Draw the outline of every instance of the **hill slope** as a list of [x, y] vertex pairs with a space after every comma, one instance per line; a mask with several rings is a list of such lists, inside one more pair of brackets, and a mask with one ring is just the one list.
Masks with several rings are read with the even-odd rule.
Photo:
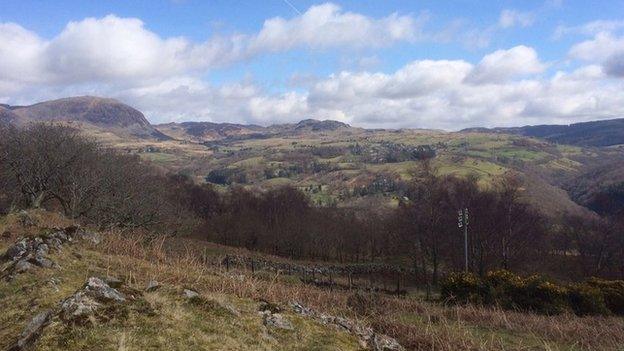
[[281, 124], [264, 127], [256, 125], [250, 125], [227, 123], [199, 122], [193, 122], [171, 123], [157, 125], [156, 128], [164, 134], [176, 139], [197, 142], [208, 142], [219, 141], [227, 139], [235, 140], [300, 135], [308, 133], [318, 133], [352, 129], [349, 125], [341, 122], [330, 120], [321, 120], [307, 119], [294, 124]]
[[186, 140], [196, 142], [203, 142], [223, 139], [233, 137], [243, 137], [258, 133], [263, 134], [267, 132], [265, 127], [250, 125], [246, 125], [227, 123], [197, 122], [184, 122], [180, 123], [170, 123], [157, 125], [156, 128], [164, 134], [179, 140]]
[[593, 146], [598, 147], [624, 144], [624, 118], [618, 119], [577, 123], [568, 125], [541, 125], [507, 128], [495, 128], [491, 129], [483, 128], [477, 128], [467, 129], [463, 131], [489, 132], [513, 134], [541, 138], [548, 140], [555, 143], [585, 146]]
[[70, 123], [86, 131], [105, 132], [127, 137], [150, 138], [164, 140], [168, 138], [153, 127], [141, 112], [116, 100], [89, 96], [73, 97], [43, 102], [28, 106], [5, 106], [4, 110], [12, 112], [12, 123], [23, 125], [33, 122], [57, 122]]
[[[15, 350], [32, 349], [33, 343], [36, 350], [312, 350], [361, 350], [361, 345], [353, 334], [295, 313], [288, 307], [288, 301], [279, 301], [281, 312], [247, 296], [241, 297], [218, 288], [222, 284], [237, 284], [238, 275], [231, 276], [215, 271], [208, 274], [192, 269], [183, 276], [175, 273], [172, 266], [154, 265], [138, 256], [119, 255], [106, 250], [108, 243], [98, 234], [90, 234], [81, 240], [75, 229], [51, 229], [43, 222], [41, 227], [21, 227], [10, 220], [0, 219], [0, 230], [20, 231], [26, 239], [18, 239], [17, 244], [25, 242], [25, 253], [11, 246], [15, 236], [0, 238], [0, 254], [4, 254], [0, 282], [0, 304], [4, 307], [0, 318], [0, 350]], [[30, 217], [37, 222], [55, 217], [41, 212]], [[55, 225], [71, 222], [55, 219]], [[161, 282], [153, 281], [148, 289], [148, 280], [156, 278]], [[41, 266], [37, 262], [49, 263]]]
[[[0, 266], [0, 349], [49, 351], [56, 350], [336, 350], [403, 350], [401, 346], [380, 332], [388, 333], [409, 350], [573, 350], [619, 350], [624, 340], [624, 320], [619, 317], [578, 317], [574, 315], [545, 316], [474, 306], [455, 306], [425, 300], [415, 292], [410, 291], [407, 297], [364, 293], [305, 284], [295, 272], [223, 267], [221, 263], [226, 254], [251, 254], [244, 251], [179, 237], [167, 239], [135, 233], [112, 231], [98, 233], [70, 226], [72, 222], [45, 211], [31, 211], [0, 218], [0, 255], [4, 256]], [[15, 270], [15, 262], [6, 262], [8, 256], [35, 263], [22, 265], [19, 274]], [[9, 249], [16, 243], [29, 242], [24, 250]], [[6, 271], [12, 271], [13, 277], [6, 281]], [[321, 281], [328, 278], [317, 274]]]

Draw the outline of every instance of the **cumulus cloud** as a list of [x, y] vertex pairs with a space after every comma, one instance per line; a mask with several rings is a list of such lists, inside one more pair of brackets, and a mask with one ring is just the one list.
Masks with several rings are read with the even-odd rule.
[[479, 84], [488, 83], [500, 83], [515, 77], [543, 72], [546, 66], [540, 61], [536, 51], [532, 48], [526, 46], [520, 45], [507, 50], [498, 50], [485, 56], [467, 78], [467, 82]]
[[[343, 112], [351, 123], [373, 127], [418, 127], [441, 128], [454, 130], [471, 126], [504, 126], [543, 123], [561, 123], [619, 116], [624, 112], [624, 90], [621, 82], [604, 82], [601, 67], [588, 66], [569, 73], [559, 72], [549, 79], [528, 79], [508, 81], [503, 84], [468, 84], [462, 77], [470, 74], [477, 69], [466, 62], [459, 61], [452, 64], [459, 69], [455, 78], [447, 79], [445, 84], [430, 86], [425, 80], [415, 79], [406, 85], [397, 73], [391, 75], [375, 74], [359, 74], [356, 81], [346, 72], [321, 82], [310, 92], [309, 103], [311, 109], [319, 107], [329, 110], [334, 109]], [[425, 75], [448, 74], [448, 67], [444, 65], [421, 65], [419, 61], [407, 65], [414, 69], [423, 68]], [[360, 85], [369, 87], [365, 94], [353, 94]], [[387, 86], [400, 87], [388, 94]], [[412, 72], [412, 77], [418, 77], [417, 72]], [[361, 80], [371, 80], [367, 84]]]
[[273, 18], [266, 21], [257, 34], [234, 34], [226, 36], [214, 36], [203, 42], [194, 42], [182, 37], [163, 38], [148, 29], [142, 21], [136, 18], [122, 18], [114, 15], [71, 22], [56, 36], [50, 40], [46, 40], [14, 23], [0, 23], [0, 81], [19, 83], [43, 82], [68, 84], [73, 83], [123, 81], [129, 84], [141, 84], [145, 81], [219, 67], [269, 52], [277, 52], [300, 48], [324, 49], [335, 47], [365, 48], [386, 46], [398, 41], [411, 41], [417, 38], [422, 20], [408, 15], [393, 14], [378, 19], [351, 12], [344, 12], [336, 5], [329, 3], [311, 7], [304, 13], [291, 19]]
[[27, 82], [35, 82], [44, 79], [42, 76], [44, 63], [42, 57], [46, 47], [46, 43], [35, 34], [14, 23], [0, 23], [0, 81], [6, 81], [17, 80]]
[[89, 18], [68, 24], [59, 35], [48, 41], [14, 23], [0, 24], [0, 79], [23, 83], [71, 84], [90, 82], [105, 82], [116, 81], [131, 84], [212, 67], [242, 58], [244, 54], [239, 36], [225, 38], [216, 37], [202, 43], [192, 43], [183, 38], [162, 38], [145, 28], [144, 23], [136, 18], [121, 18], [114, 15], [109, 15], [102, 18]]
[[574, 45], [570, 50], [568, 54], [571, 58], [585, 61], [601, 63], [605, 72], [610, 75], [616, 77], [624, 77], [624, 36], [617, 36], [609, 32], [598, 32], [593, 38]]
[[[590, 38], [573, 46], [568, 53], [569, 58], [582, 62], [578, 69], [546, 75], [548, 64], [542, 62], [534, 48], [522, 45], [494, 51], [473, 62], [462, 60], [414, 60], [391, 72], [374, 72], [377, 56], [371, 55], [368, 63], [356, 57], [353, 62], [362, 62], [355, 71], [344, 70], [324, 77], [306, 76], [293, 77], [291, 84], [272, 92], [248, 81], [217, 86], [210, 84], [203, 76], [211, 70], [259, 55], [302, 48], [311, 50], [381, 48], [398, 42], [467, 40], [474, 36], [476, 46], [486, 46], [492, 33], [501, 28], [530, 25], [529, 20], [516, 12], [502, 13], [499, 22], [481, 31], [469, 32], [462, 23], [445, 33], [422, 33], [424, 18], [393, 14], [378, 18], [345, 11], [332, 3], [312, 7], [300, 15], [289, 19], [275, 18], [267, 20], [257, 33], [214, 36], [203, 42], [194, 42], [182, 37], [164, 38], [151, 31], [138, 19], [109, 16], [71, 22], [56, 36], [46, 39], [14, 23], [0, 24], [0, 100], [15, 103], [26, 103], [54, 97], [89, 94], [115, 97], [142, 110], [152, 122], [194, 120], [267, 124], [297, 121], [304, 118], [335, 119], [365, 127], [415, 127], [457, 129], [473, 126], [504, 126], [543, 123], [564, 123], [594, 119], [620, 117], [624, 115], [624, 80], [615, 78], [624, 76], [624, 38], [613, 32], [604, 30], [589, 34]], [[609, 27], [604, 23], [591, 28]]]
[[386, 46], [398, 41], [413, 41], [419, 38], [421, 28], [426, 18], [423, 14], [419, 19], [406, 15], [399, 15], [395, 13], [383, 18], [377, 19], [355, 13], [342, 11], [340, 7], [331, 3], [311, 7], [301, 15], [289, 20], [279, 17], [270, 19], [265, 22], [260, 32], [251, 39], [250, 48], [251, 52], [266, 51], [282, 51], [299, 47], [324, 48], [341, 46], [356, 47], [373, 47]]

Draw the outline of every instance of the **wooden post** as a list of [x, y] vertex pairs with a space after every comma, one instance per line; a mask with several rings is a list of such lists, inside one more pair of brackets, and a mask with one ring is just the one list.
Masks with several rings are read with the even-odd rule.
[[252, 275], [256, 274], [255, 273], [255, 270], [254, 261], [252, 257], [251, 261], [251, 265]]
[[230, 272], [229, 271], [229, 255], [226, 255], [226, 271]]

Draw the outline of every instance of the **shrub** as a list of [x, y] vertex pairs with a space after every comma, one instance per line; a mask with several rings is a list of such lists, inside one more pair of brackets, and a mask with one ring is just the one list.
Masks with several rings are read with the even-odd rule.
[[576, 314], [581, 316], [588, 315], [608, 315], [610, 312], [605, 303], [605, 300], [602, 292], [598, 289], [586, 283], [584, 284], [575, 284], [568, 286], [568, 301], [569, 305]]
[[601, 292], [604, 297], [604, 300], [607, 307], [612, 313], [620, 315], [624, 315], [624, 280], [614, 280], [610, 281], [597, 278], [591, 278], [586, 284], [597, 289]]
[[515, 296], [519, 294], [523, 294], [522, 290], [524, 285], [524, 283], [521, 277], [511, 272], [504, 270], [498, 270], [496, 271], [488, 272], [486, 276], [484, 277], [482, 285], [483, 299], [486, 304], [495, 304], [507, 309], [517, 308], [515, 301]]
[[524, 279], [523, 284], [519, 290], [515, 292], [512, 298], [520, 309], [549, 315], [563, 313], [567, 308], [567, 289], [554, 283], [539, 275], [534, 275]]
[[457, 303], [474, 303], [488, 305], [496, 305], [506, 309], [513, 309], [551, 315], [558, 314], [567, 311], [572, 311], [578, 315], [607, 315], [611, 313], [623, 314], [624, 304], [624, 281], [607, 281], [594, 278], [584, 284], [559, 285], [539, 275], [534, 275], [524, 278], [509, 271], [501, 270], [487, 273], [485, 277], [479, 278], [471, 274], [461, 273], [450, 274], [441, 284], [441, 296], [445, 301]]
[[481, 303], [483, 294], [482, 295], [480, 279], [471, 273], [451, 273], [442, 281], [440, 286], [441, 296], [446, 302], [461, 303]]

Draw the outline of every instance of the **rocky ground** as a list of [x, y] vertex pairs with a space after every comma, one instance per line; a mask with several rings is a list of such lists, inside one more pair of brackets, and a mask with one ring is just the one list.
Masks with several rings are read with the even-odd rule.
[[211, 292], [202, 292], [199, 288], [135, 277], [114, 266], [110, 257], [97, 249], [102, 239], [99, 233], [73, 225], [60, 228], [44, 228], [26, 213], [21, 213], [3, 228], [19, 228], [19, 237], [6, 229], [0, 241], [1, 266], [0, 281], [0, 300], [4, 310], [0, 317], [0, 350], [139, 350], [152, 349], [185, 350], [403, 350], [395, 340], [349, 319], [318, 313], [297, 302], [255, 300]]

